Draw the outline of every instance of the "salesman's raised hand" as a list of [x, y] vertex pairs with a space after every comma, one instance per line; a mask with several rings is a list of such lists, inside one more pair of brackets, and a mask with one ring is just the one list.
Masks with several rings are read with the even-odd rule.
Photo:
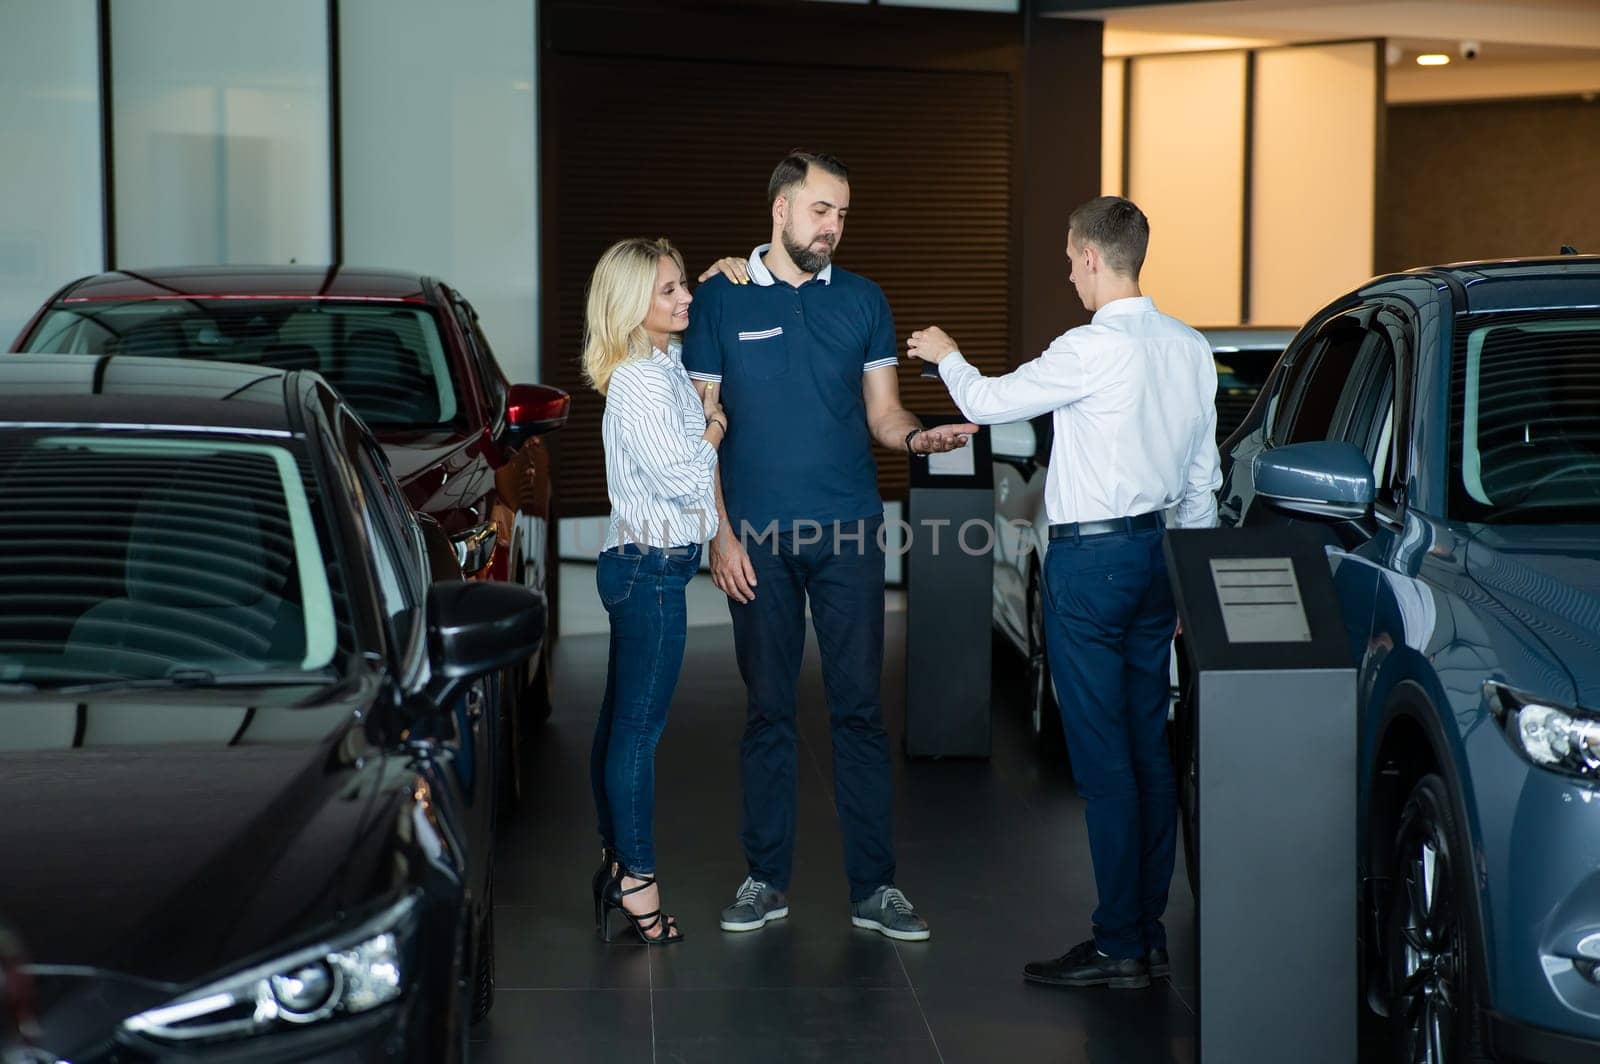
[[958, 351], [957, 344], [938, 326], [930, 326], [924, 329], [913, 332], [907, 340], [907, 355], [936, 365], [946, 357]]
[[697, 283], [703, 283], [719, 273], [735, 285], [742, 285], [747, 283], [749, 279], [747, 260], [743, 258], [727, 257], [718, 260], [705, 270], [697, 279]]
[[910, 440], [911, 449], [920, 454], [942, 453], [962, 448], [966, 446], [971, 436], [979, 430], [979, 425], [968, 423], [935, 426], [922, 430]]
[[747, 604], [754, 600], [757, 581], [747, 552], [731, 528], [724, 524], [710, 542], [709, 563], [714, 585], [731, 599], [742, 604]]

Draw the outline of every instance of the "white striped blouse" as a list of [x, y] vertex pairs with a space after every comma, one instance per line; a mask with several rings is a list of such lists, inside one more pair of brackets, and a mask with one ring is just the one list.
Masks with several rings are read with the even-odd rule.
[[718, 452], [703, 438], [706, 426], [702, 401], [684, 370], [678, 345], [670, 345], [667, 354], [654, 349], [649, 356], [617, 366], [608, 384], [602, 429], [611, 512], [605, 549], [629, 543], [659, 547], [683, 546], [707, 542], [718, 530], [713, 478]]

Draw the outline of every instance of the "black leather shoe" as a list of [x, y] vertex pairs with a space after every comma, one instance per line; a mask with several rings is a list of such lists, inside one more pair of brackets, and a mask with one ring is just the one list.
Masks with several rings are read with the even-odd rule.
[[1163, 949], [1149, 950], [1146, 959], [1149, 970], [1149, 974], [1153, 977], [1169, 977], [1171, 969], [1169, 956], [1167, 950]]
[[1100, 953], [1092, 939], [1077, 945], [1055, 960], [1027, 963], [1024, 970], [1025, 981], [1047, 985], [1067, 987], [1107, 986], [1114, 989], [1135, 989], [1148, 987], [1151, 983], [1149, 966], [1144, 958], [1116, 959]]

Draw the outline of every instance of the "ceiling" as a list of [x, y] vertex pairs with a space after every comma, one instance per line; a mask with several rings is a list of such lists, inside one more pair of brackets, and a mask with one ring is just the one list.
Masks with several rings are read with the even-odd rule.
[[[1118, 4], [1109, 0], [1104, 8], [1056, 12], [1054, 17], [1095, 18], [1105, 23], [1104, 53], [1109, 57], [1224, 49], [1257, 48], [1320, 41], [1387, 39], [1390, 73], [1385, 90], [1391, 103], [1579, 94], [1589, 98], [1600, 90], [1600, 0], [1207, 0], [1154, 4]], [[1414, 59], [1424, 52], [1444, 53], [1452, 60], [1447, 67], [1421, 68]], [[1466, 58], [1464, 41], [1475, 45], [1473, 59]], [[1061, 7], [1079, 7], [1079, 3], [1055, 0]]]
[[1059, 12], [1057, 17], [1090, 18], [1105, 22], [1108, 31], [1218, 37], [1275, 43], [1381, 37], [1410, 40], [1458, 42], [1465, 39], [1521, 48], [1595, 49], [1600, 54], [1600, 0], [1203, 0], [1196, 2], [1119, 6]]

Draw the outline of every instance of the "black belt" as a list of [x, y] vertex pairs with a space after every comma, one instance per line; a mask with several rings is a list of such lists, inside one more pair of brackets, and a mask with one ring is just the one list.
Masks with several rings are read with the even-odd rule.
[[1139, 515], [1100, 520], [1049, 525], [1049, 536], [1051, 540], [1080, 538], [1117, 533], [1129, 533], [1159, 529], [1165, 526], [1159, 511]]

